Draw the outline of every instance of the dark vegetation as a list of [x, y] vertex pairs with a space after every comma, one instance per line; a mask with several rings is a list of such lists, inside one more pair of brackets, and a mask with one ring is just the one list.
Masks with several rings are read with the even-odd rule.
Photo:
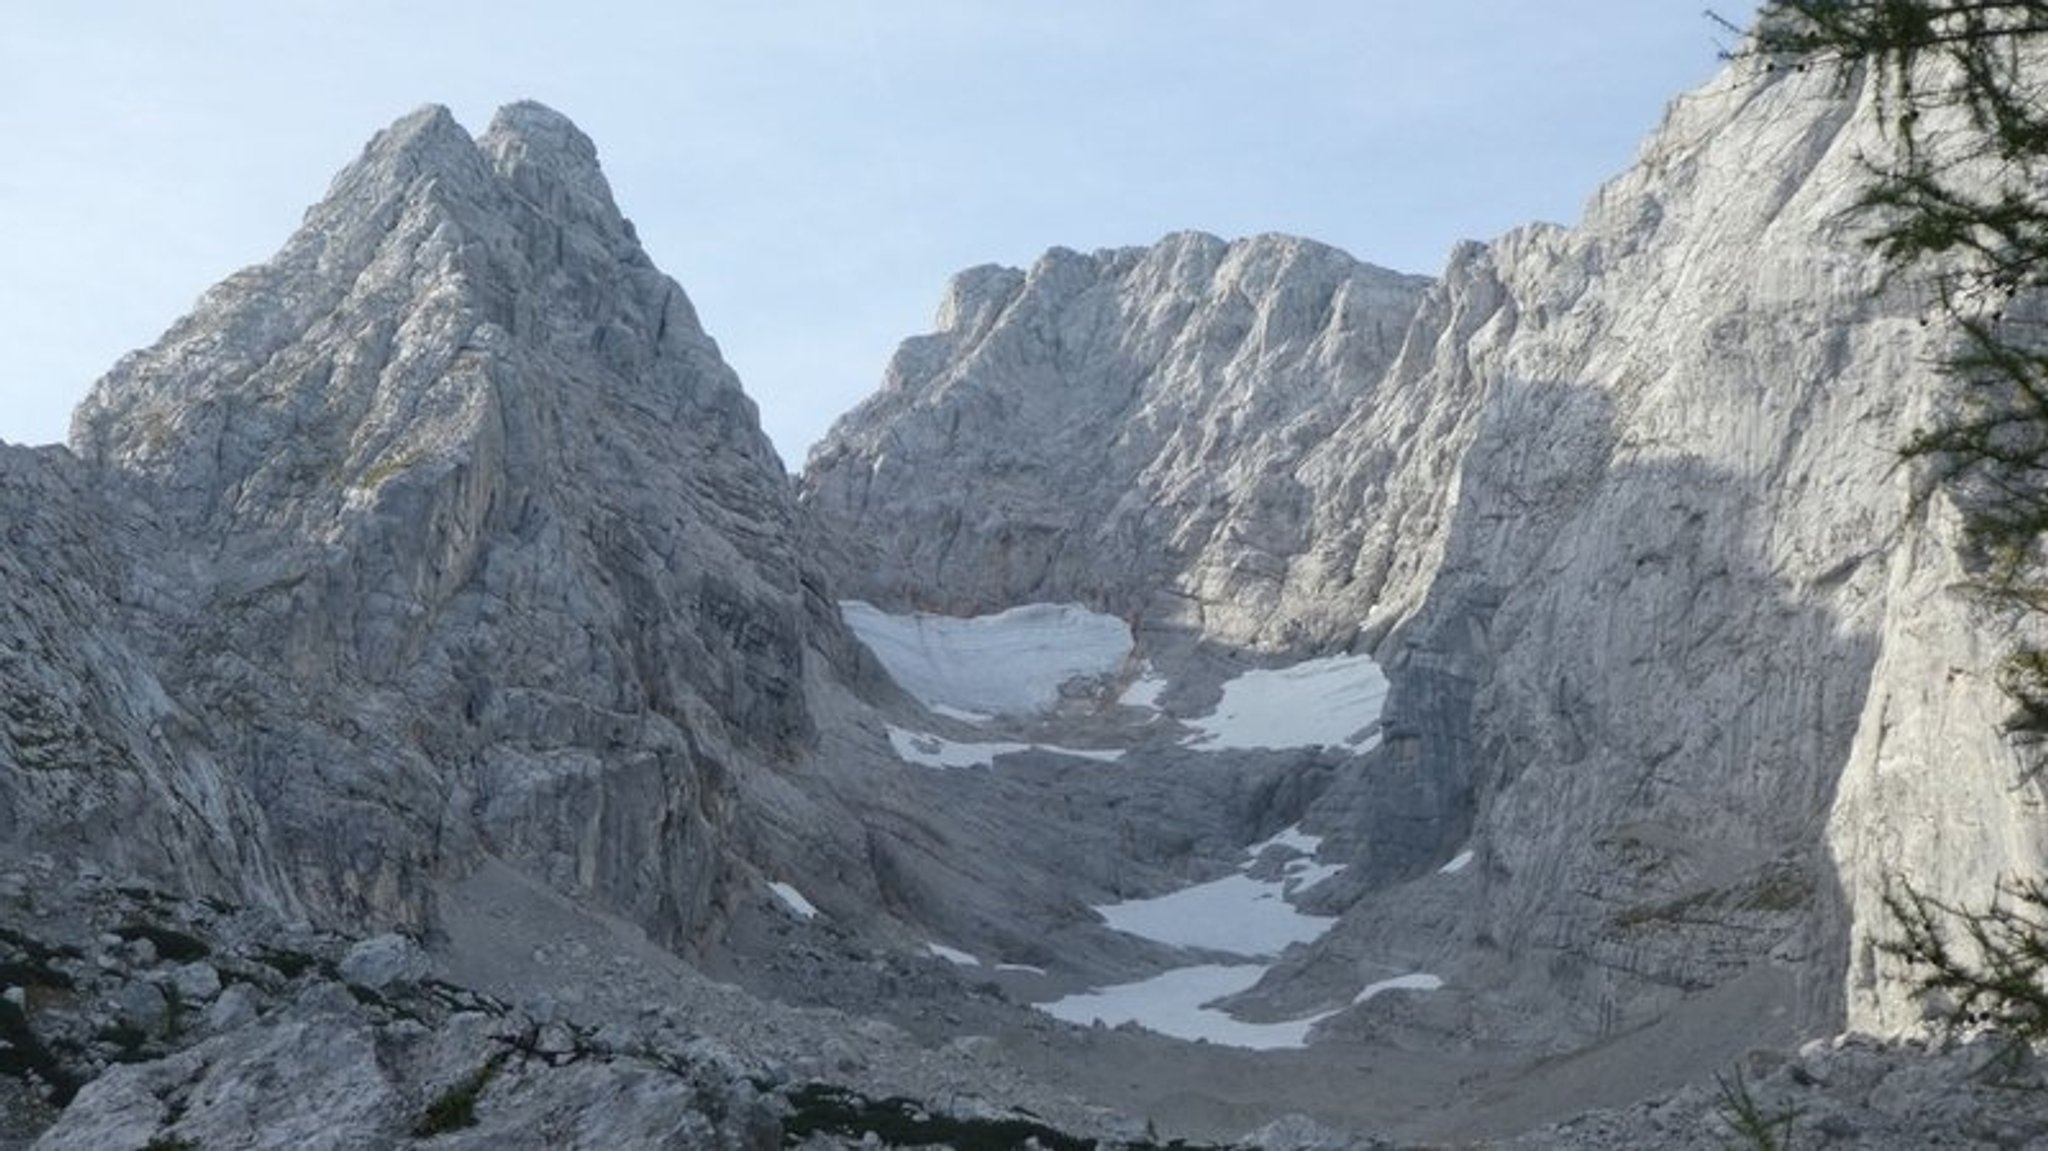
[[497, 1074], [507, 1055], [501, 1052], [488, 1059], [469, 1075], [451, 1085], [431, 1101], [412, 1129], [412, 1135], [422, 1138], [475, 1126], [476, 1121], [475, 1107], [481, 1094]]
[[[1048, 1151], [1094, 1151], [1097, 1140], [1076, 1137], [1024, 1117], [972, 1119], [929, 1112], [914, 1101], [901, 1098], [872, 1099], [846, 1089], [811, 1083], [788, 1095], [793, 1112], [783, 1121], [785, 1145], [796, 1145], [817, 1134], [859, 1140], [872, 1132], [887, 1146], [947, 1146], [959, 1151], [1008, 1151], [1034, 1144]], [[1131, 1151], [1215, 1151], [1177, 1140], [1166, 1143], [1130, 1144]]]

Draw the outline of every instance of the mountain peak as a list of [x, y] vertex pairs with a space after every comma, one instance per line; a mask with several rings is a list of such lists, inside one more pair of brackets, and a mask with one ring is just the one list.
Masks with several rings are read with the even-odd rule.
[[424, 175], [440, 175], [467, 170], [481, 174], [476, 144], [444, 105], [427, 104], [401, 117], [371, 138], [358, 159], [337, 175], [326, 199], [360, 201], [366, 191], [381, 186], [404, 186]]
[[551, 214], [597, 225], [608, 230], [627, 228], [600, 167], [596, 144], [567, 117], [538, 101], [523, 100], [500, 107], [485, 133], [476, 142], [496, 173], [517, 192]]

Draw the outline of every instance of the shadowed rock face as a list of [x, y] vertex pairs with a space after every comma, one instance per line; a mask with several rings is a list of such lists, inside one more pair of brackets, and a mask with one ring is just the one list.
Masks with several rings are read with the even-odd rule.
[[[1941, 497], [1921, 507], [1895, 449], [1935, 409], [1939, 340], [1908, 293], [1880, 291], [1881, 267], [1845, 219], [1882, 126], [1869, 92], [1837, 93], [1828, 79], [1733, 70], [1676, 104], [1634, 168], [1600, 191], [1578, 228], [1533, 227], [1457, 251], [1436, 283], [1389, 276], [1298, 241], [1172, 237], [1149, 250], [1049, 255], [1027, 272], [980, 268], [955, 280], [933, 333], [905, 343], [881, 392], [841, 422], [808, 462], [805, 498], [842, 536], [835, 566], [849, 583], [885, 600], [987, 610], [1032, 597], [1075, 596], [1135, 615], [1143, 628], [1269, 653], [1372, 650], [1393, 677], [1386, 744], [1312, 807], [1309, 821], [1357, 853], [1347, 923], [1252, 997], [1299, 1013], [1357, 986], [1363, 971], [1436, 970], [1454, 988], [1385, 1025], [1571, 1046], [1658, 1017], [1717, 988], [1773, 986], [1756, 1011], [1795, 1030], [1899, 1026], [1914, 1016], [1871, 942], [1887, 930], [1878, 895], [1888, 874], [1908, 873], [1951, 898], [1974, 899], [2037, 854], [2039, 832], [1996, 731], [1995, 647], [1962, 593], [1953, 515]], [[1433, 873], [1469, 837], [1479, 862], [1453, 880]]]
[[230, 277], [152, 348], [129, 356], [98, 384], [74, 419], [73, 450], [142, 526], [125, 587], [151, 656], [186, 709], [208, 718], [230, 785], [255, 801], [290, 884], [315, 910], [418, 923], [428, 875], [481, 849], [506, 852], [679, 940], [688, 937], [718, 900], [735, 764], [792, 760], [815, 734], [802, 685], [810, 635], [839, 628], [806, 591], [786, 478], [745, 397], [679, 288], [653, 268], [612, 201], [589, 140], [552, 110], [513, 104], [475, 141], [440, 108], [421, 109], [377, 136], [274, 261]]

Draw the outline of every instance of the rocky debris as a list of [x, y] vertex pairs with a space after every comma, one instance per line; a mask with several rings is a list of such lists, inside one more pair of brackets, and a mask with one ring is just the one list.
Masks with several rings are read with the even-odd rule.
[[1806, 1044], [1794, 1053], [1754, 1050], [1713, 1081], [1619, 1109], [1595, 1112], [1494, 1145], [1505, 1151], [1617, 1151], [1652, 1146], [1685, 1150], [1761, 1146], [1909, 1151], [1938, 1146], [2029, 1147], [2048, 1145], [2048, 1109], [2040, 1105], [2048, 1074], [2038, 1054], [1990, 1034], [1957, 1045], [1918, 1040], [1884, 1042], [1868, 1036], [1853, 1034]]
[[415, 983], [427, 973], [427, 957], [417, 943], [406, 937], [388, 933], [363, 940], [351, 946], [337, 964], [337, 974], [349, 983], [380, 992], [395, 983]]
[[[543, 960], [581, 981], [602, 969], [616, 994], [573, 1002], [541, 992], [523, 1007], [437, 978], [433, 953], [392, 936], [355, 940], [281, 923], [265, 912], [188, 899], [79, 872], [46, 856], [24, 859], [7, 875], [33, 875], [35, 896], [11, 901], [0, 915], [0, 968], [10, 985], [0, 1059], [0, 1147], [55, 1151], [117, 1147], [385, 1147], [432, 1139], [433, 1145], [482, 1148], [631, 1147], [722, 1148], [942, 1146], [1199, 1151], [1211, 1145], [1162, 1140], [1143, 1123], [1053, 1097], [1006, 1066], [994, 1040], [923, 1046], [899, 1029], [834, 1010], [781, 1008], [711, 983], [659, 948], [613, 954], [599, 922]], [[1298, 1118], [1273, 1123], [1231, 1147], [1283, 1149], [1384, 1147]], [[211, 1003], [187, 1003], [178, 985], [209, 984], [199, 970], [213, 972]], [[147, 1030], [124, 1007], [133, 998], [157, 1005]], [[158, 951], [206, 957], [180, 964]]]

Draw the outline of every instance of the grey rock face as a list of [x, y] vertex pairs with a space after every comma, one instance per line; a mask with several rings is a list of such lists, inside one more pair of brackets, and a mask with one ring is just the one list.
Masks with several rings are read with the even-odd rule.
[[338, 963], [338, 973], [345, 981], [379, 991], [395, 983], [417, 981], [427, 973], [427, 961], [424, 952], [411, 940], [395, 934], [385, 934], [360, 941], [351, 947]]
[[205, 721], [173, 700], [155, 662], [129, 627], [134, 567], [122, 540], [133, 538], [137, 526], [130, 510], [106, 498], [93, 473], [61, 450], [0, 447], [0, 660], [0, 841], [88, 854], [104, 866], [172, 877], [201, 890], [248, 890], [273, 903], [290, 901], [267, 852], [268, 829], [262, 813], [208, 748]]
[[1149, 248], [1081, 254], [1055, 248], [1027, 272], [985, 267], [956, 276], [941, 306], [937, 332], [907, 341], [892, 361], [882, 391], [840, 421], [806, 468], [805, 496], [847, 556], [837, 570], [846, 592], [878, 602], [969, 612], [1031, 601], [1081, 600], [1123, 614], [1159, 612], [1154, 602], [1189, 568], [1207, 572], [1235, 598], [1256, 593], [1304, 543], [1312, 503], [1289, 471], [1353, 407], [1369, 405], [1423, 297], [1426, 280], [1371, 267], [1310, 241], [1272, 235], [1230, 244], [1204, 234], [1180, 234]]
[[174, 682], [173, 698], [214, 725], [194, 752], [219, 762], [218, 801], [254, 809], [264, 836], [218, 839], [272, 845], [272, 866], [313, 913], [424, 926], [427, 875], [489, 849], [523, 860], [563, 888], [587, 892], [681, 942], [698, 933], [728, 871], [724, 849], [737, 765], [795, 758], [814, 736], [803, 686], [810, 634], [839, 628], [809, 597], [787, 481], [744, 396], [679, 288], [653, 268], [609, 195], [588, 138], [539, 105], [513, 105], [474, 141], [441, 108], [422, 109], [378, 136], [275, 260], [226, 280], [153, 348], [130, 356], [97, 385], [74, 419], [73, 449], [138, 525], [123, 597], [137, 608], [149, 664]]

